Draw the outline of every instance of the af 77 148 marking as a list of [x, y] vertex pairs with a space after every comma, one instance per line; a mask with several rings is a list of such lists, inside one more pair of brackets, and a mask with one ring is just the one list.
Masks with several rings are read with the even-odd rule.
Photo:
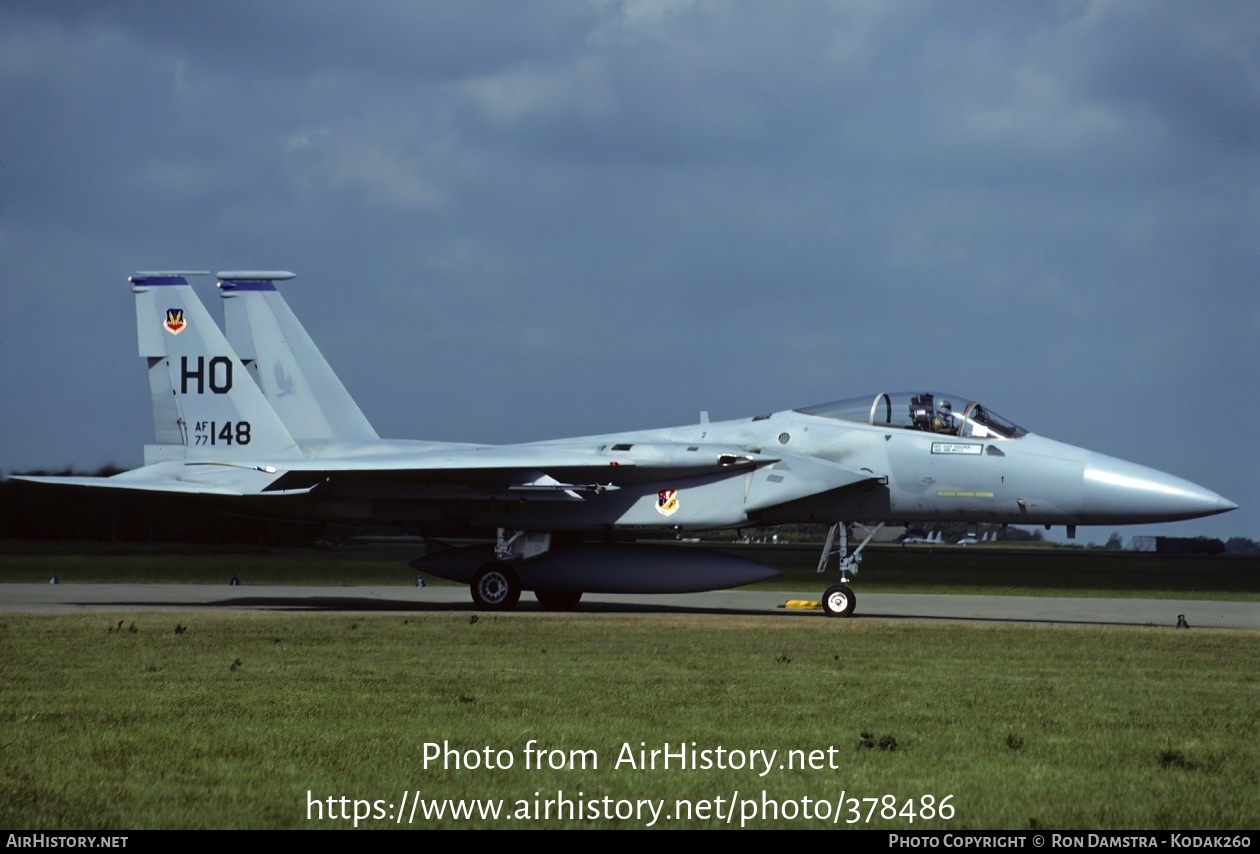
[[225, 422], [221, 424], [211, 421], [209, 422], [198, 422], [194, 427], [194, 444], [199, 445], [231, 444], [248, 445], [250, 441], [251, 427], [249, 421]]

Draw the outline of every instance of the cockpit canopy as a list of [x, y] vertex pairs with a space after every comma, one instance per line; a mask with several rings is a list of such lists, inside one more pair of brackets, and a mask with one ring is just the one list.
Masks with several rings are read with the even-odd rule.
[[853, 398], [797, 409], [803, 414], [880, 426], [886, 426], [963, 437], [1013, 439], [1026, 435], [1028, 431], [1003, 418], [975, 401], [956, 395], [939, 392], [880, 393], [872, 397]]

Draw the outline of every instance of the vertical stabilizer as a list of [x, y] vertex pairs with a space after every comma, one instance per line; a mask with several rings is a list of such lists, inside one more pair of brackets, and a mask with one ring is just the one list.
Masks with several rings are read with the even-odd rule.
[[294, 274], [281, 271], [235, 271], [217, 273], [225, 306], [225, 329], [228, 340], [249, 367], [264, 396], [293, 436], [300, 440], [321, 439], [377, 440], [377, 434], [275, 286], [275, 282], [293, 278]]
[[136, 273], [130, 280], [136, 303], [139, 352], [148, 362], [159, 455], [172, 459], [174, 448], [181, 446], [186, 462], [245, 462], [302, 457], [297, 445], [185, 278], [187, 272]]
[[[168, 363], [160, 337], [151, 335], [150, 324], [140, 321], [138, 325], [140, 340], [140, 355], [145, 358], [149, 384], [154, 425], [154, 444], [146, 444], [144, 448], [144, 459], [146, 465], [168, 460], [184, 460], [186, 444], [182, 418], [173, 391]], [[151, 278], [162, 277], [174, 279], [194, 275], [209, 275], [209, 271], [194, 271], [190, 270], [140, 274]]]

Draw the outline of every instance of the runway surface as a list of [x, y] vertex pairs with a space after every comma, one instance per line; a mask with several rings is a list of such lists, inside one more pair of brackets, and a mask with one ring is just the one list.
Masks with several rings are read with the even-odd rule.
[[[230, 611], [379, 612], [475, 611], [466, 587], [328, 587], [192, 585], [175, 584], [0, 584], [0, 613], [54, 613], [211, 610]], [[1260, 630], [1260, 603], [1224, 601], [907, 594], [863, 594], [859, 588], [856, 619], [900, 619], [1008, 623], [1145, 626], [1174, 627], [1181, 613], [1192, 628]], [[796, 619], [823, 619], [820, 611], [789, 611], [782, 607], [788, 599], [816, 600], [821, 592], [733, 591], [686, 594], [636, 595], [591, 594], [583, 598], [577, 613], [640, 614], [667, 613], [760, 615]], [[543, 613], [531, 594], [526, 593], [514, 613], [524, 615]]]

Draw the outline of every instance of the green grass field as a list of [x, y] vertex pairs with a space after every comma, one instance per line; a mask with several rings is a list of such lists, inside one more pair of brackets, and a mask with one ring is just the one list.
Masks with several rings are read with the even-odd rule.
[[[297, 828], [353, 826], [356, 803], [363, 827], [396, 827], [397, 806], [404, 803], [403, 827], [839, 827], [989, 829], [1246, 829], [1260, 826], [1260, 634], [1247, 632], [923, 624], [907, 621], [784, 620], [716, 615], [394, 613], [370, 615], [122, 613], [0, 617], [0, 826], [19, 828]], [[871, 550], [858, 590], [1118, 595], [1193, 588], [1214, 598], [1257, 599], [1254, 560], [1158, 559], [1058, 550], [1011, 556], [972, 550]], [[411, 584], [414, 547], [397, 545], [269, 553], [163, 547], [102, 546], [80, 555], [61, 545], [0, 543], [0, 581], [43, 581], [55, 570], [67, 581], [222, 582], [236, 570], [250, 583]], [[771, 761], [769, 767], [634, 768], [618, 757], [693, 744], [714, 766]], [[813, 553], [778, 549], [786, 589], [818, 588]], [[447, 768], [425, 757], [445, 745], [484, 765], [485, 748], [510, 768]], [[450, 799], [474, 808], [474, 818], [424, 817], [424, 808], [451, 810]], [[782, 767], [812, 757], [813, 767]], [[499, 818], [476, 816], [497, 806]]]
[[[1259, 634], [1238, 632], [924, 625], [904, 622], [790, 621], [722, 616], [499, 615], [443, 614], [315, 617], [291, 614], [147, 614], [0, 617], [0, 826], [32, 828], [287, 828], [352, 826], [327, 817], [327, 797], [397, 804], [405, 791], [429, 799], [501, 799], [508, 812], [558, 797], [664, 802], [656, 827], [724, 826], [718, 819], [665, 820], [684, 801], [740, 800], [826, 801], [830, 815], [843, 791], [839, 826], [845, 826], [857, 797], [861, 828], [1246, 829], [1260, 822]], [[701, 750], [778, 751], [772, 771], [614, 768], [623, 743], [637, 751], [643, 741], [648, 749], [693, 742]], [[516, 818], [413, 821], [420, 827], [642, 827], [648, 819], [539, 820], [533, 812]], [[425, 746], [447, 743], [461, 751], [508, 751], [511, 769], [456, 770], [425, 763]], [[593, 751], [585, 769], [524, 768], [529, 740], [549, 751]], [[781, 769], [789, 750], [827, 750], [834, 768]], [[887, 796], [901, 813], [911, 802], [917, 816], [865, 817], [874, 799]], [[812, 827], [822, 823], [799, 814], [767, 821], [758, 814], [749, 827]], [[953, 807], [951, 820], [918, 817], [926, 795]], [[308, 821], [308, 794], [322, 802], [323, 820]], [[381, 816], [360, 826], [395, 827]]]

